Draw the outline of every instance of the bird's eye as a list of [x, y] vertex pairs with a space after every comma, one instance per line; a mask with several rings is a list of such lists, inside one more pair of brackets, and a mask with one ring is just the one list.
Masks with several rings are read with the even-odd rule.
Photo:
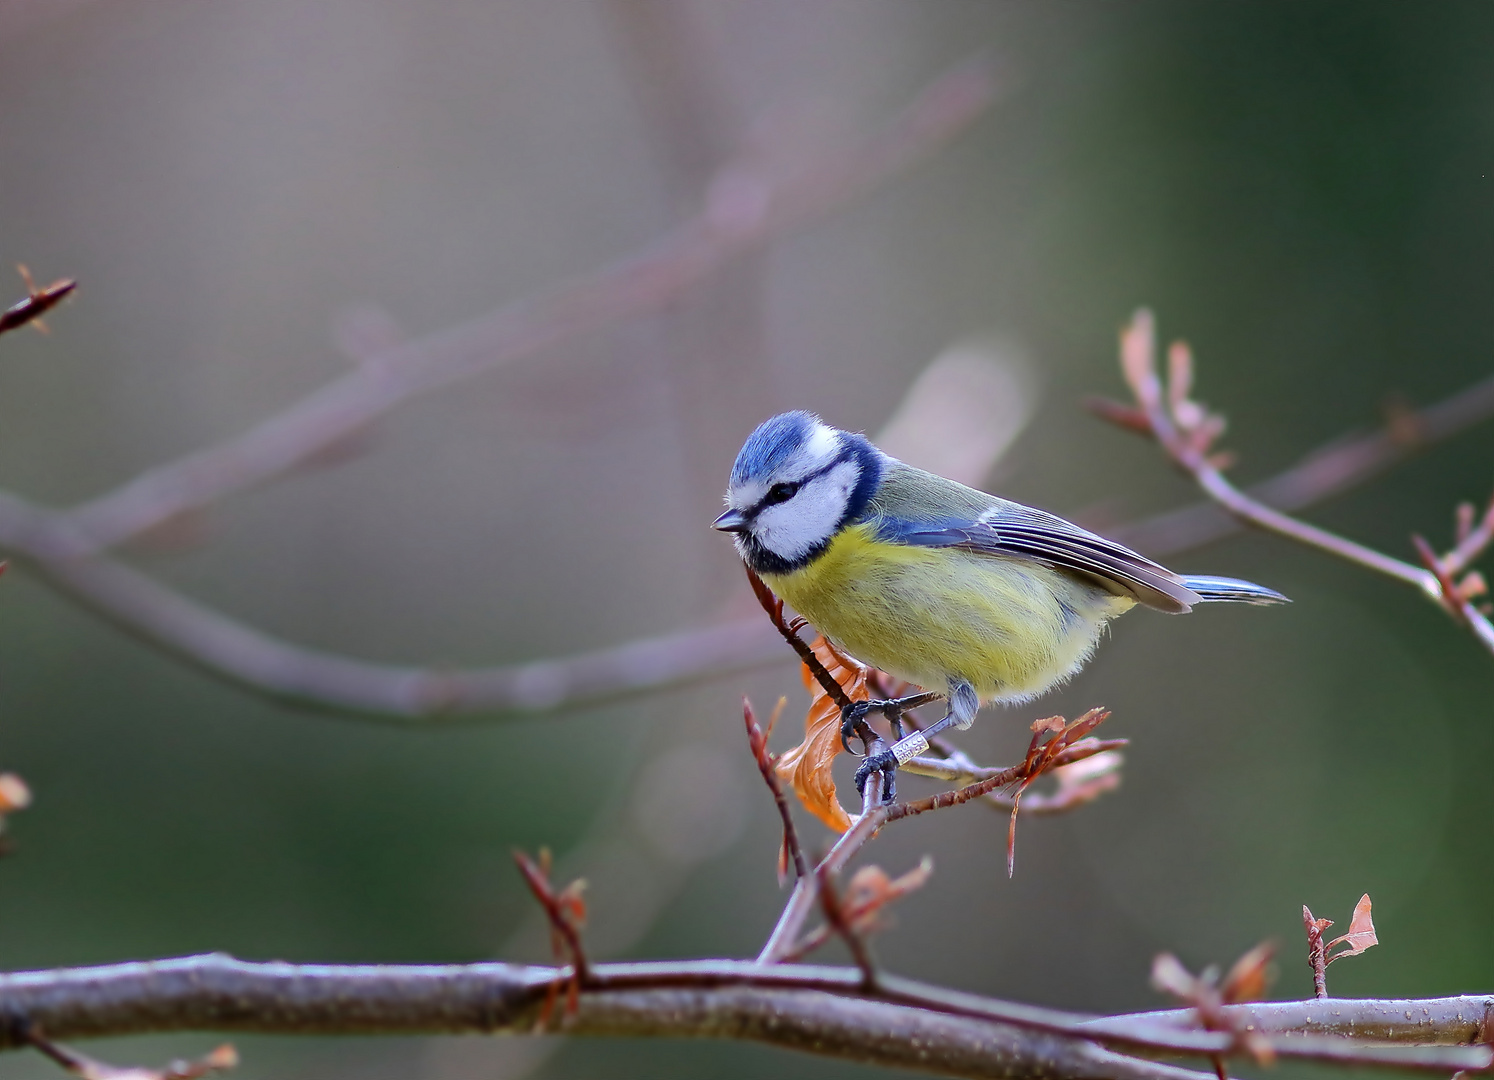
[[771, 487], [764, 500], [764, 505], [774, 505], [785, 502], [794, 496], [800, 488], [800, 483], [795, 482], [791, 483], [780, 483]]

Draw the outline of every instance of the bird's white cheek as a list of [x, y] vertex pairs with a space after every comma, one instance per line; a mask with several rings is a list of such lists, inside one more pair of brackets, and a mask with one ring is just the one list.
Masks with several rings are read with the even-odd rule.
[[843, 516], [859, 473], [854, 464], [847, 463], [810, 482], [791, 501], [764, 509], [758, 514], [754, 527], [754, 535], [766, 548], [785, 559], [794, 560], [807, 554], [826, 541], [833, 535]]
[[757, 537], [763, 545], [776, 554], [790, 560], [797, 559], [810, 551], [828, 536], [829, 530], [818, 520], [820, 516], [809, 507], [798, 507], [790, 503], [766, 509], [758, 515], [755, 531]]

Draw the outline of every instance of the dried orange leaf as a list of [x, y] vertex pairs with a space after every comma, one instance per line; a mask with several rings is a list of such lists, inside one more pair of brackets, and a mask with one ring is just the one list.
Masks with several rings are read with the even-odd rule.
[[1036, 802], [1029, 799], [1029, 805], [1049, 809], [1078, 807], [1118, 788], [1121, 781], [1120, 769], [1124, 762], [1124, 756], [1117, 751], [1103, 751], [1092, 756], [1051, 770], [1051, 775], [1057, 780], [1057, 790], [1051, 795]]
[[1030, 729], [1034, 734], [1051, 733], [1057, 734], [1064, 731], [1066, 724], [1063, 716], [1052, 716], [1031, 721]]
[[851, 879], [847, 895], [849, 903], [854, 906], [871, 901], [882, 903], [898, 898], [920, 888], [928, 882], [933, 870], [933, 859], [926, 855], [916, 867], [893, 880], [879, 867], [874, 865], [861, 868]]
[[1168, 393], [1170, 409], [1174, 418], [1181, 427], [1188, 428], [1202, 418], [1203, 409], [1196, 403], [1191, 401], [1193, 381], [1193, 361], [1190, 347], [1184, 341], [1174, 341], [1168, 349]]
[[201, 1060], [201, 1064], [211, 1069], [220, 1070], [230, 1069], [236, 1067], [240, 1061], [238, 1053], [233, 1045], [225, 1043], [216, 1048]]
[[1261, 1000], [1273, 976], [1272, 963], [1275, 951], [1274, 943], [1264, 942], [1250, 950], [1238, 959], [1226, 976], [1220, 990], [1223, 1001], [1229, 1004]]
[[1378, 941], [1372, 919], [1372, 904], [1368, 894], [1364, 894], [1356, 905], [1351, 920], [1349, 932], [1329, 942], [1325, 948], [1332, 949], [1341, 944], [1346, 945], [1344, 949], [1328, 957], [1328, 964], [1340, 958], [1359, 954], [1376, 945]]
[[888, 904], [922, 887], [931, 877], [933, 866], [932, 858], [926, 855], [916, 867], [895, 879], [890, 878], [878, 865], [866, 866], [857, 871], [849, 883], [844, 908], [852, 928], [859, 932], [871, 932], [881, 928], [880, 912]]
[[884, 894], [892, 880], [881, 867], [876, 865], [867, 865], [857, 870], [851, 879], [847, 891], [847, 899], [850, 904], [862, 903], [868, 900], [874, 900]]
[[1221, 414], [1210, 414], [1203, 410], [1202, 406], [1197, 406], [1200, 414], [1196, 423], [1190, 426], [1194, 436], [1194, 440], [1200, 449], [1205, 449], [1227, 430], [1227, 421]]
[[1303, 914], [1304, 924], [1307, 928], [1309, 935], [1315, 934], [1321, 936], [1322, 932], [1333, 925], [1333, 920], [1316, 918], [1310, 910], [1307, 905], [1303, 905]]
[[31, 804], [31, 794], [29, 788], [20, 777], [12, 773], [2, 773], [0, 777], [0, 815], [24, 809]]
[[[791, 786], [803, 805], [832, 830], [843, 832], [852, 825], [850, 817], [838, 800], [832, 773], [833, 762], [840, 749], [841, 710], [805, 666], [802, 675], [812, 698], [806, 717], [804, 742], [780, 755], [777, 766], [778, 777]], [[811, 644], [815, 655], [851, 700], [868, 699], [868, 668], [838, 650], [821, 635]]]
[[1145, 411], [1160, 405], [1162, 397], [1160, 381], [1156, 369], [1154, 320], [1150, 311], [1143, 308], [1135, 313], [1130, 324], [1121, 332], [1121, 360], [1122, 372], [1138, 403]]
[[1051, 774], [1057, 780], [1058, 794], [1064, 796], [1080, 790], [1087, 790], [1098, 782], [1103, 781], [1108, 785], [1101, 790], [1111, 790], [1119, 784], [1120, 772], [1125, 760], [1124, 755], [1117, 750], [1105, 750], [1083, 759], [1052, 769]]
[[923, 887], [931, 877], [934, 866], [932, 856], [925, 855], [917, 866], [890, 882], [890, 888], [894, 897], [899, 897]]
[[787, 704], [787, 696], [780, 696], [775, 705], [769, 718], [764, 735], [765, 740], [771, 739], [774, 730]]
[[1475, 506], [1470, 502], [1465, 501], [1459, 503], [1455, 509], [1455, 542], [1461, 544], [1469, 535], [1472, 531], [1477, 512]]
[[1174, 955], [1166, 952], [1155, 957], [1151, 974], [1151, 984], [1155, 989], [1183, 1000], [1190, 1000], [1195, 995], [1197, 980]]
[[1102, 708], [1097, 707], [1089, 710], [1071, 723], [1065, 726], [1060, 725], [1063, 732], [1065, 747], [1073, 747], [1078, 740], [1086, 736], [1110, 716], [1110, 712]]
[[46, 1054], [68, 1071], [84, 1080], [200, 1080], [214, 1073], [234, 1068], [239, 1064], [239, 1057], [232, 1044], [223, 1044], [198, 1061], [176, 1061], [162, 1069], [115, 1066], [86, 1056], [55, 1044], [45, 1043], [44, 1050]]
[[555, 896], [561, 909], [577, 929], [584, 927], [586, 922], [587, 910], [583, 895], [588, 883], [585, 879], [578, 878], [570, 883]]

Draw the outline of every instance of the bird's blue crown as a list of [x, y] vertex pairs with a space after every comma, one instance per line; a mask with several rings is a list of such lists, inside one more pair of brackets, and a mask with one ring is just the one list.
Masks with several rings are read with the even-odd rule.
[[821, 420], [813, 414], [802, 409], [777, 415], [762, 423], [749, 437], [739, 452], [731, 472], [731, 483], [735, 485], [769, 475], [784, 464], [797, 451], [803, 447]]

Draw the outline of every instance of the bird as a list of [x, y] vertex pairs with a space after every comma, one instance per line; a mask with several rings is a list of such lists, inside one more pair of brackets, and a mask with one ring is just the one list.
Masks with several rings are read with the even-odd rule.
[[921, 732], [901, 734], [900, 708], [930, 695], [857, 703], [843, 715], [843, 744], [868, 712], [881, 710], [893, 724], [895, 741], [889, 749], [865, 757], [855, 775], [859, 793], [873, 771], [884, 773], [883, 798], [891, 801], [896, 767], [928, 749], [928, 737], [949, 727], [968, 729], [983, 703], [1023, 703], [1066, 681], [1087, 663], [1110, 620], [1139, 605], [1178, 615], [1203, 602], [1283, 604], [1288, 598], [1272, 589], [1236, 578], [1178, 574], [1118, 543], [1050, 513], [978, 490], [907, 464], [878, 449], [864, 435], [833, 427], [811, 412], [797, 410], [774, 415], [751, 432], [735, 460], [725, 494], [727, 508], [712, 526], [731, 535], [745, 565], [819, 632], [855, 659], [946, 699], [947, 715]]

